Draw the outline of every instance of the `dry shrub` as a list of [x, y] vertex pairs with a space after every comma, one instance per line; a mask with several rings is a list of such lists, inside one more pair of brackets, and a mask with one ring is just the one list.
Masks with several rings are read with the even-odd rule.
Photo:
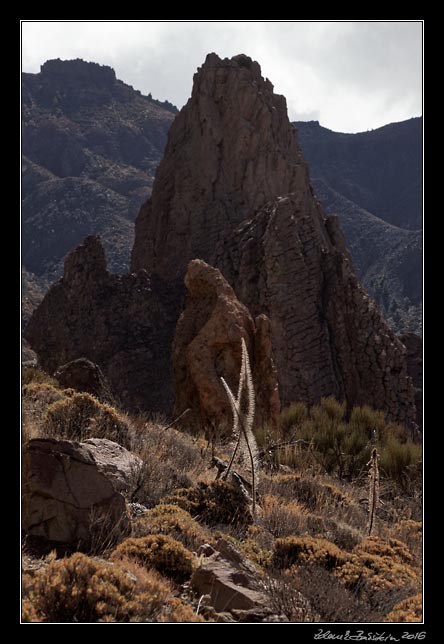
[[[272, 562], [274, 539], [271, 534], [260, 525], [250, 525], [247, 530], [246, 535], [241, 535], [241, 540], [237, 540], [235, 544], [238, 549], [260, 570], [270, 569], [272, 566]], [[222, 536], [227, 539], [226, 535]]]
[[392, 538], [387, 540], [374, 536], [370, 536], [355, 547], [354, 552], [359, 555], [365, 556], [367, 554], [376, 555], [382, 557], [388, 557], [395, 562], [402, 564], [406, 564], [410, 565], [413, 561], [413, 557], [405, 544], [398, 540]]
[[323, 534], [321, 535], [321, 531], [308, 531], [314, 536], [323, 536], [343, 550], [348, 551], [352, 551], [362, 540], [364, 536], [364, 531], [357, 529], [341, 520], [336, 521], [330, 518], [328, 518], [323, 521]]
[[160, 578], [142, 569], [132, 569], [130, 574], [122, 568], [101, 560], [91, 558], [81, 553], [77, 553], [68, 558], [55, 561], [36, 574], [33, 587], [25, 602], [26, 608], [24, 617], [30, 618], [30, 606], [40, 621], [53, 622], [126, 622], [157, 621], [162, 612], [164, 604], [170, 596], [170, 589]]
[[284, 572], [276, 572], [272, 575], [265, 576], [261, 583], [262, 589], [268, 597], [268, 603], [270, 607], [276, 615], [285, 615], [290, 622], [310, 622], [317, 621], [317, 616], [313, 610], [308, 600], [296, 586], [292, 575]]
[[348, 508], [356, 504], [352, 498], [338, 487], [315, 477], [305, 477], [298, 474], [286, 474], [273, 477], [268, 481], [269, 494], [274, 494], [289, 500], [296, 500], [307, 507], [311, 511], [324, 510], [336, 511], [337, 508]]
[[403, 623], [412, 622], [422, 622], [422, 595], [420, 592], [419, 594], [409, 597], [396, 604], [388, 615], [384, 618], [384, 622], [399, 622]]
[[341, 622], [348, 623], [364, 621], [378, 621], [380, 615], [370, 615], [368, 609], [359, 602], [352, 592], [343, 586], [331, 573], [321, 566], [311, 565], [303, 565], [287, 573], [292, 581], [293, 587], [304, 595], [309, 602], [312, 610], [318, 617], [317, 621], [337, 623]]
[[69, 395], [69, 391], [65, 390], [62, 391], [51, 384], [44, 382], [33, 382], [26, 384], [22, 387], [22, 434], [24, 442], [32, 438], [37, 438], [41, 437], [42, 432], [41, 428], [42, 420], [48, 406], [58, 401], [65, 399]]
[[194, 483], [195, 477], [204, 465], [200, 444], [194, 439], [171, 428], [165, 429], [161, 426], [150, 423], [142, 423], [137, 420], [132, 423], [137, 427], [132, 437], [133, 451], [137, 453], [144, 463], [140, 478], [140, 487], [132, 499], [150, 507], [157, 505], [161, 499], [178, 489], [191, 487]]
[[390, 536], [399, 540], [406, 544], [407, 547], [413, 557], [414, 564], [418, 566], [422, 565], [422, 522], [409, 519], [405, 519], [395, 523], [388, 531]]
[[307, 523], [307, 512], [297, 501], [287, 502], [273, 495], [265, 495], [261, 502], [261, 512], [259, 524], [267, 530], [276, 538], [301, 534], [305, 531]]
[[238, 527], [245, 527], [253, 523], [249, 502], [240, 491], [227, 482], [221, 480], [217, 480], [209, 484], [201, 482], [195, 487], [177, 490], [175, 494], [166, 498], [165, 503], [175, 504], [187, 511], [192, 516], [201, 522], [211, 526], [222, 524], [228, 524]]
[[[373, 606], [377, 606], [383, 601], [385, 606], [391, 609], [395, 602], [419, 590], [421, 582], [420, 575], [410, 564], [411, 556], [404, 544], [396, 540], [385, 541], [379, 538], [371, 537], [356, 546], [346, 563], [335, 571], [338, 578], [348, 588]], [[392, 596], [391, 606], [389, 600]]]
[[43, 423], [42, 431], [45, 435], [57, 438], [63, 438], [80, 442], [93, 437], [110, 439], [130, 449], [130, 427], [128, 421], [116, 410], [108, 404], [101, 403], [95, 398], [89, 394], [83, 393], [75, 393], [70, 397], [55, 402], [48, 407]]
[[157, 534], [136, 538], [129, 538], [122, 542], [114, 551], [112, 557], [114, 561], [124, 558], [130, 558], [135, 560], [141, 565], [148, 569], [153, 568], [160, 573], [177, 582], [181, 583], [189, 579], [193, 571], [193, 557], [183, 545], [183, 544], [166, 535]]
[[148, 508], [156, 506], [163, 498], [178, 489], [191, 486], [193, 482], [187, 474], [176, 467], [173, 462], [169, 463], [165, 463], [156, 452], [150, 453], [145, 452], [137, 454], [143, 459], [143, 464], [138, 474], [138, 478], [139, 484], [136, 491], [132, 496], [132, 501], [141, 503]]
[[60, 386], [56, 379], [37, 367], [25, 367], [22, 371], [22, 385], [27, 385], [31, 383], [38, 384], [44, 383], [56, 387]]
[[204, 464], [199, 441], [172, 428], [165, 429], [162, 425], [151, 423], [144, 423], [138, 430], [137, 435], [133, 436], [134, 449], [139, 454], [142, 459], [146, 456], [153, 455], [164, 462], [171, 462], [177, 470], [181, 472], [185, 472], [198, 471]]
[[196, 551], [200, 545], [213, 541], [207, 530], [193, 519], [189, 513], [176, 505], [166, 504], [161, 504], [145, 513], [133, 523], [133, 537], [141, 537], [151, 534], [160, 534], [167, 535], [180, 542], [191, 551]]
[[273, 553], [273, 565], [278, 569], [285, 569], [297, 564], [313, 564], [321, 566], [328, 570], [331, 570], [345, 564], [348, 559], [348, 554], [344, 552], [332, 543], [323, 539], [311, 537], [286, 537], [276, 540]]

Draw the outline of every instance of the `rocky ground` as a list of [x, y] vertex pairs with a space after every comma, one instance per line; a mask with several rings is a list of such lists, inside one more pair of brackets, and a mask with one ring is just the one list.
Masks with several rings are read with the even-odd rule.
[[[396, 436], [379, 416], [361, 411], [349, 427], [351, 431], [372, 423], [380, 423], [380, 492], [373, 533], [369, 536], [367, 467], [340, 473], [336, 463], [328, 462], [314, 431], [312, 451], [294, 442], [308, 420], [300, 407], [281, 414], [278, 433], [256, 432], [260, 446], [259, 483], [256, 512], [251, 513], [251, 477], [247, 466], [235, 459], [234, 472], [226, 482], [222, 477], [233, 447], [229, 441], [203, 434], [193, 436], [178, 431], [163, 419], [128, 415], [100, 399], [108, 396], [106, 386], [101, 390], [95, 377], [96, 396], [64, 387], [38, 370], [26, 369], [23, 375], [23, 482], [23, 621], [32, 622], [194, 622], [203, 623], [421, 621], [422, 520], [420, 475], [415, 479], [417, 460], [397, 470], [386, 460]], [[339, 408], [327, 401], [310, 415], [315, 426], [329, 409], [330, 421]], [[369, 459], [365, 439], [361, 458]]]

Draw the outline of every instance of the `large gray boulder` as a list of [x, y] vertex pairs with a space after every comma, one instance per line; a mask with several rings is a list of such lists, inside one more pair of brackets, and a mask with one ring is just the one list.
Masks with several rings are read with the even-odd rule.
[[94, 454], [94, 446], [50, 438], [30, 440], [25, 446], [23, 457], [22, 527], [26, 534], [44, 538], [48, 541], [69, 544], [90, 543], [101, 538], [108, 539], [115, 533], [128, 531], [130, 526], [124, 497], [118, 490], [120, 483], [116, 485], [116, 476], [110, 477], [105, 468], [97, 463]]

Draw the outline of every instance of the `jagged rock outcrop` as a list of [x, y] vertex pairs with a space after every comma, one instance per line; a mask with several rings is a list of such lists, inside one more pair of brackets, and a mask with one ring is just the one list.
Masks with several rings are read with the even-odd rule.
[[252, 314], [262, 311], [269, 316], [282, 403], [300, 400], [313, 404], [323, 396], [332, 395], [341, 400], [346, 400], [349, 406], [367, 403], [376, 408], [385, 410], [389, 418], [405, 422], [412, 421], [414, 409], [412, 386], [408, 376], [404, 348], [385, 322], [374, 302], [370, 299], [357, 280], [336, 217], [324, 218], [320, 206], [312, 197], [307, 179], [306, 189], [300, 193], [279, 198], [241, 226], [221, 243], [215, 254], [215, 262]]
[[189, 264], [185, 280], [188, 293], [185, 309], [177, 324], [172, 353], [175, 390], [175, 416], [180, 414], [189, 407], [193, 413], [187, 416], [186, 422], [196, 428], [208, 426], [216, 428], [218, 432], [228, 431], [232, 426], [232, 411], [220, 378], [224, 377], [233, 392], [237, 392], [241, 362], [241, 338], [245, 339], [250, 358], [256, 391], [256, 424], [269, 423], [276, 426], [280, 408], [277, 377], [272, 354], [269, 322], [265, 315], [259, 315], [254, 322], [246, 307], [238, 301], [233, 290], [218, 270], [199, 260], [193, 260]]
[[[185, 271], [189, 261], [198, 258], [219, 269], [253, 317], [264, 313], [269, 319], [272, 349], [278, 371], [281, 402], [285, 405], [293, 401], [318, 402], [321, 396], [334, 395], [349, 406], [366, 403], [385, 411], [389, 420], [410, 423], [415, 419], [414, 391], [407, 369], [405, 350], [357, 279], [336, 217], [326, 218], [321, 204], [314, 197], [307, 166], [298, 147], [296, 131], [288, 121], [285, 98], [274, 94], [271, 82], [262, 78], [259, 65], [244, 55], [222, 60], [212, 53], [195, 76], [192, 96], [170, 128], [165, 155], [156, 175], [152, 196], [138, 214], [131, 269], [140, 273], [118, 278], [107, 273], [102, 249], [92, 240], [72, 253], [65, 262], [65, 277], [52, 289], [29, 323], [28, 339], [41, 358], [42, 366], [51, 371], [64, 362], [84, 355], [98, 364], [124, 404], [143, 409], [169, 408], [170, 348], [175, 323], [179, 316]], [[216, 292], [204, 295], [205, 306], [195, 311], [202, 317], [186, 323], [187, 342], [213, 342], [203, 324], [214, 321], [210, 309], [218, 297]], [[182, 408], [180, 383], [192, 383], [176, 360], [176, 388]], [[224, 404], [201, 376], [202, 386], [215, 396], [213, 407]], [[265, 320], [255, 338], [270, 338]], [[215, 343], [207, 352], [210, 365], [218, 357]], [[190, 385], [186, 400], [198, 397]]]
[[49, 541], [76, 545], [80, 542], [90, 543], [97, 539], [105, 541], [111, 537], [113, 531], [127, 533], [130, 527], [124, 498], [104, 471], [98, 467], [92, 450], [85, 444], [49, 438], [30, 440], [25, 447], [23, 458], [23, 494], [22, 527], [26, 534], [44, 538]]
[[152, 196], [142, 207], [136, 222], [136, 234], [132, 257], [132, 271], [142, 268], [168, 279], [183, 278], [188, 262], [195, 258], [210, 260], [215, 244], [234, 226], [240, 223], [276, 196], [297, 191], [308, 170], [297, 145], [297, 133], [288, 121], [285, 97], [274, 94], [271, 82], [262, 78], [259, 64], [243, 54], [223, 61], [214, 53], [208, 55], [204, 65], [194, 77], [192, 96], [171, 125], [164, 157], [157, 170]]
[[42, 368], [53, 374], [59, 366], [82, 357], [89, 359], [100, 367], [109, 383], [112, 393], [127, 408], [135, 410], [168, 410], [172, 402], [172, 378], [169, 349], [172, 343], [178, 298], [174, 297], [167, 286], [159, 278], [150, 279], [146, 271], [124, 276], [113, 275], [107, 271], [104, 252], [98, 237], [90, 236], [66, 257], [64, 277], [53, 285], [31, 318], [26, 331], [26, 336], [32, 348], [37, 352]]
[[288, 121], [285, 97], [274, 95], [272, 83], [262, 78], [259, 65], [243, 55], [223, 60], [211, 53], [194, 79], [192, 96], [171, 127], [164, 158], [158, 169], [151, 199], [141, 209], [136, 224], [136, 238], [132, 256], [132, 270], [143, 268], [166, 279], [175, 280], [183, 276], [188, 260], [198, 257], [219, 268], [241, 302], [247, 306], [253, 316], [263, 312], [269, 317], [273, 350], [278, 371], [281, 400], [284, 404], [299, 400], [314, 404], [321, 396], [332, 395], [347, 401], [348, 406], [366, 403], [385, 411], [389, 419], [409, 423], [415, 418], [413, 386], [407, 372], [405, 348], [389, 328], [379, 311], [358, 282], [336, 218], [326, 218], [322, 206], [314, 197], [307, 168], [297, 143], [297, 133]]

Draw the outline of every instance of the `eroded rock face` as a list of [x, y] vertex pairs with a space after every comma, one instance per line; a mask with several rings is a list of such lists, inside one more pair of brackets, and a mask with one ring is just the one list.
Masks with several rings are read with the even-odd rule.
[[[119, 278], [108, 274], [100, 250], [90, 240], [87, 254], [81, 245], [66, 261], [64, 279], [53, 287], [31, 320], [27, 337], [47, 370], [83, 355], [97, 363], [124, 404], [143, 409], [168, 409], [171, 396], [170, 346], [182, 303], [183, 281], [189, 260], [200, 259], [219, 269], [237, 296], [237, 304], [219, 278], [211, 286], [201, 275], [191, 287], [187, 308], [179, 324], [173, 353], [177, 411], [186, 406], [205, 409], [208, 417], [227, 409], [227, 401], [215, 383], [223, 372], [231, 385], [238, 382], [241, 327], [256, 366], [274, 356], [278, 372], [281, 402], [286, 405], [293, 401], [318, 402], [321, 396], [332, 395], [351, 406], [366, 403], [384, 411], [389, 420], [411, 424], [415, 417], [414, 389], [407, 371], [405, 347], [395, 336], [357, 279], [336, 217], [327, 218], [310, 185], [308, 170], [297, 143], [297, 134], [288, 121], [285, 98], [274, 94], [272, 84], [262, 78], [259, 65], [244, 55], [222, 60], [212, 53], [195, 76], [192, 96], [171, 126], [165, 156], [157, 171], [151, 199], [141, 209], [136, 224], [136, 237], [132, 255], [132, 270], [139, 273]], [[263, 409], [268, 409], [274, 373], [257, 394]], [[253, 322], [252, 318], [265, 314], [269, 320]]]
[[172, 378], [169, 353], [180, 299], [171, 294], [171, 288], [158, 279], [150, 279], [145, 271], [123, 276], [112, 275], [107, 271], [104, 252], [98, 237], [90, 236], [66, 257], [64, 277], [53, 285], [31, 318], [26, 331], [26, 338], [37, 353], [42, 367], [51, 374], [60, 366], [81, 357], [86, 358], [99, 366], [109, 383], [112, 393], [129, 409], [167, 410], [172, 404]]
[[126, 499], [130, 499], [140, 483], [140, 476], [142, 471], [143, 463], [142, 459], [130, 452], [121, 445], [108, 439], [102, 438], [90, 438], [80, 444], [87, 446], [93, 457], [98, 469], [110, 480], [115, 490], [121, 493]]
[[278, 195], [297, 191], [308, 170], [297, 145], [296, 131], [288, 121], [285, 97], [274, 94], [271, 81], [262, 79], [260, 65], [244, 55], [222, 60], [214, 53], [208, 55], [204, 64], [195, 75], [192, 96], [171, 125], [164, 157], [158, 168], [151, 198], [142, 207], [136, 222], [136, 236], [132, 256], [132, 270], [143, 268], [166, 279], [183, 278], [189, 260], [198, 258], [209, 261], [216, 243], [224, 237], [225, 231], [238, 224]]
[[109, 537], [113, 530], [128, 532], [129, 526], [124, 497], [116, 489], [109, 477], [98, 468], [92, 451], [84, 444], [47, 438], [49, 439], [31, 439], [25, 447], [23, 458], [23, 498], [22, 527], [27, 534], [44, 538], [50, 541], [67, 544], [88, 543], [103, 530], [103, 537]]
[[324, 218], [321, 206], [313, 199], [307, 177], [305, 190], [276, 200], [250, 220], [243, 223], [221, 243], [215, 253], [215, 263], [233, 286], [240, 299], [248, 306], [253, 315], [263, 310], [270, 320], [272, 342], [278, 372], [282, 405], [298, 400], [314, 404], [323, 396], [333, 395], [339, 400], [346, 400], [349, 407], [366, 403], [385, 411], [390, 419], [410, 423], [414, 413], [413, 391], [407, 368], [404, 347], [387, 325], [376, 306], [358, 282], [336, 217]]
[[232, 425], [232, 412], [227, 396], [219, 378], [223, 375], [233, 392], [237, 392], [241, 362], [241, 337], [245, 339], [251, 362], [254, 383], [257, 387], [256, 423], [276, 423], [280, 408], [276, 373], [271, 348], [268, 319], [263, 314], [254, 322], [247, 308], [239, 302], [233, 290], [218, 270], [199, 260], [193, 260], [189, 264], [185, 280], [188, 293], [185, 309], [178, 322], [173, 344], [173, 366], [175, 390], [175, 415], [190, 407], [193, 413], [187, 417], [187, 423], [203, 426], [209, 425], [217, 427], [218, 431], [228, 430]]
[[405, 350], [358, 282], [336, 217], [326, 218], [321, 204], [315, 199], [309, 179], [308, 169], [298, 146], [296, 133], [288, 121], [285, 98], [274, 94], [272, 83], [262, 78], [259, 65], [244, 55], [223, 60], [211, 53], [195, 76], [192, 96], [171, 127], [164, 158], [158, 169], [151, 199], [142, 208], [136, 223], [136, 239], [132, 256], [133, 269], [142, 268], [168, 279], [175, 279], [183, 275], [188, 260], [197, 257], [219, 268], [241, 302], [247, 306], [253, 317], [265, 312], [270, 321], [271, 339], [278, 372], [281, 401], [285, 406], [293, 401], [318, 402], [321, 396], [333, 395], [350, 406], [366, 403], [385, 411], [390, 420], [410, 423], [415, 417], [413, 388], [407, 372]]

